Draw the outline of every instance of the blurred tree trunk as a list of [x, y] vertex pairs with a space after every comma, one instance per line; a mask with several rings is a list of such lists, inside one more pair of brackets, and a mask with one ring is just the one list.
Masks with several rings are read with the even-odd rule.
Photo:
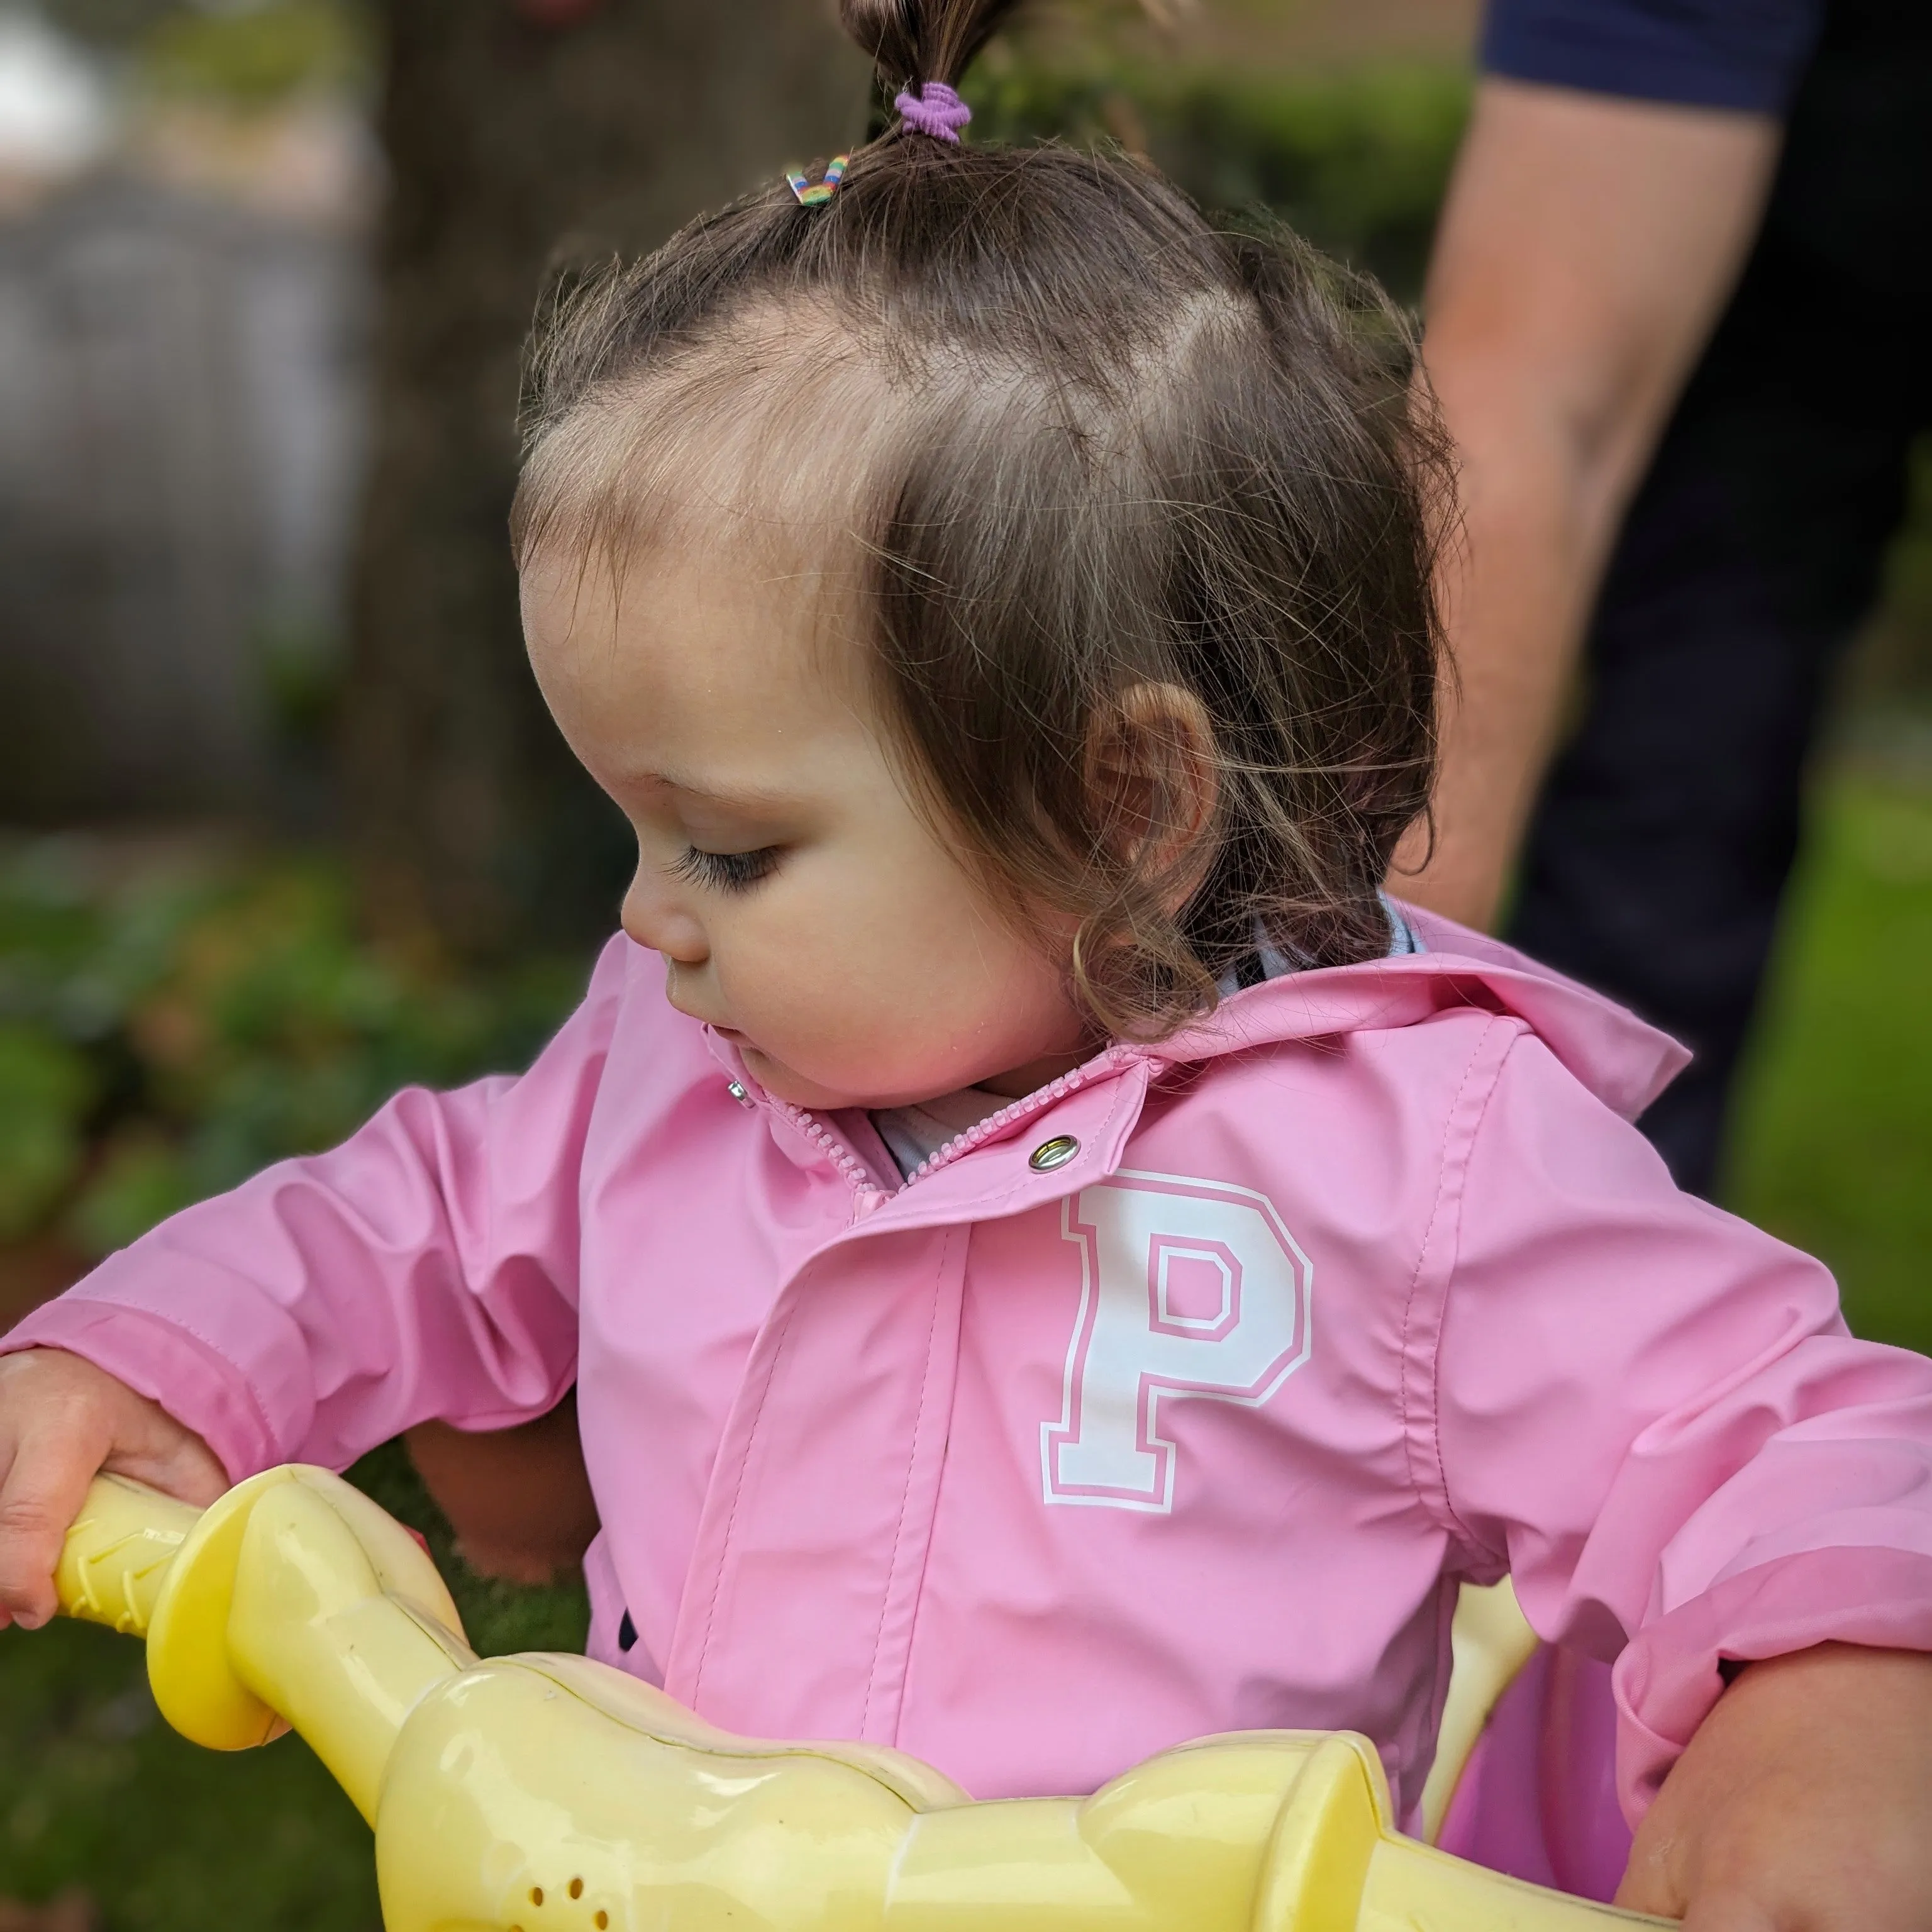
[[610, 926], [626, 865], [624, 828], [572, 762], [547, 716], [524, 658], [505, 524], [514, 481], [520, 354], [538, 296], [550, 276], [573, 264], [646, 250], [685, 219], [801, 160], [849, 145], [863, 121], [865, 75], [822, 0], [382, 0], [388, 64], [380, 130], [392, 179], [380, 246], [374, 452], [357, 561], [344, 750], [350, 828], [371, 922], [388, 935], [430, 940], [468, 957], [578, 940]]

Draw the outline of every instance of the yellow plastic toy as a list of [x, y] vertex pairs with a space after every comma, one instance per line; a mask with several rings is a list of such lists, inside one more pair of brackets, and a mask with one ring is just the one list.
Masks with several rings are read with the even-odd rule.
[[[1647, 1921], [1499, 1877], [1395, 1833], [1381, 1766], [1367, 1741], [1352, 1735], [1268, 1731], [1210, 1738], [1156, 1756], [1086, 1798], [974, 1802], [934, 1770], [896, 1751], [853, 1744], [771, 1743], [725, 1735], [636, 1679], [578, 1656], [531, 1655], [478, 1663], [435, 1568], [407, 1533], [352, 1486], [324, 1470], [293, 1466], [244, 1482], [202, 1514], [117, 1478], [98, 1479], [69, 1535], [56, 1581], [65, 1612], [146, 1638], [155, 1699], [174, 1727], [211, 1748], [243, 1749], [293, 1728], [308, 1740], [372, 1825], [387, 1932], [1602, 1932]], [[1475, 1693], [1474, 1708], [1507, 1682], [1505, 1640]]]

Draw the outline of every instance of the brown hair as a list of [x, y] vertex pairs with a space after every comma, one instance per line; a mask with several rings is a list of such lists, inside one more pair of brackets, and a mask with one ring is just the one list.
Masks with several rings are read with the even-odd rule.
[[[947, 143], [898, 125], [859, 152], [830, 202], [805, 207], [782, 182], [689, 225], [646, 260], [602, 274], [561, 302], [532, 358], [527, 461], [513, 526], [520, 562], [554, 541], [586, 544], [638, 526], [652, 462], [666, 506], [690, 485], [692, 447], [757, 416], [804, 430], [790, 445], [852, 536], [868, 658], [915, 789], [1015, 904], [1067, 915], [1078, 925], [1073, 990], [1094, 1022], [1119, 1036], [1158, 1039], [1214, 1005], [1216, 983], [1266, 939], [1295, 961], [1336, 965], [1381, 956], [1389, 940], [1378, 890], [1400, 833], [1427, 806], [1440, 643], [1430, 572], [1446, 492], [1440, 436], [1412, 379], [1411, 332], [1379, 290], [1286, 233], [1219, 229], [1148, 165], [1116, 154]], [[1013, 0], [842, 0], [842, 16], [890, 87], [954, 82]], [[1146, 686], [1180, 688], [1211, 736], [1215, 804], [1206, 824], [1177, 828], [1159, 784], [1131, 826], [1094, 774], [1096, 746], [1129, 739], [1155, 777], [1187, 754], [1134, 704]], [[854, 416], [851, 382], [864, 382], [873, 427], [828, 465], [823, 445]]]

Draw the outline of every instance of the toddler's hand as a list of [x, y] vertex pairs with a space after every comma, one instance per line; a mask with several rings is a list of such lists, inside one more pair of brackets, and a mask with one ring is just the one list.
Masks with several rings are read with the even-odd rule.
[[59, 1350], [38, 1348], [0, 1359], [0, 1629], [13, 1622], [38, 1629], [57, 1608], [52, 1580], [67, 1530], [79, 1513], [93, 1477], [104, 1470], [128, 1475], [184, 1501], [206, 1506], [228, 1487], [223, 1467], [199, 1437], [121, 1382], [77, 1356]]
[[1684, 1921], [1684, 1932], [1925, 1932], [1932, 1916], [1932, 1656], [1832, 1644], [1750, 1666], [1722, 1696], [1672, 1771], [1638, 1832], [1618, 1904]]

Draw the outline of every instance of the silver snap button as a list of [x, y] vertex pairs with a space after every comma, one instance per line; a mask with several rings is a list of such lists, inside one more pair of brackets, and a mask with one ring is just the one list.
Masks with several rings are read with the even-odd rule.
[[1029, 1157], [1029, 1166], [1036, 1172], [1048, 1172], [1060, 1168], [1072, 1160], [1079, 1150], [1079, 1142], [1072, 1136], [1061, 1135], [1050, 1138], [1036, 1148]]
[[751, 1105], [749, 1095], [744, 1085], [734, 1079], [728, 1083], [727, 1091], [733, 1099], [742, 1106]]

